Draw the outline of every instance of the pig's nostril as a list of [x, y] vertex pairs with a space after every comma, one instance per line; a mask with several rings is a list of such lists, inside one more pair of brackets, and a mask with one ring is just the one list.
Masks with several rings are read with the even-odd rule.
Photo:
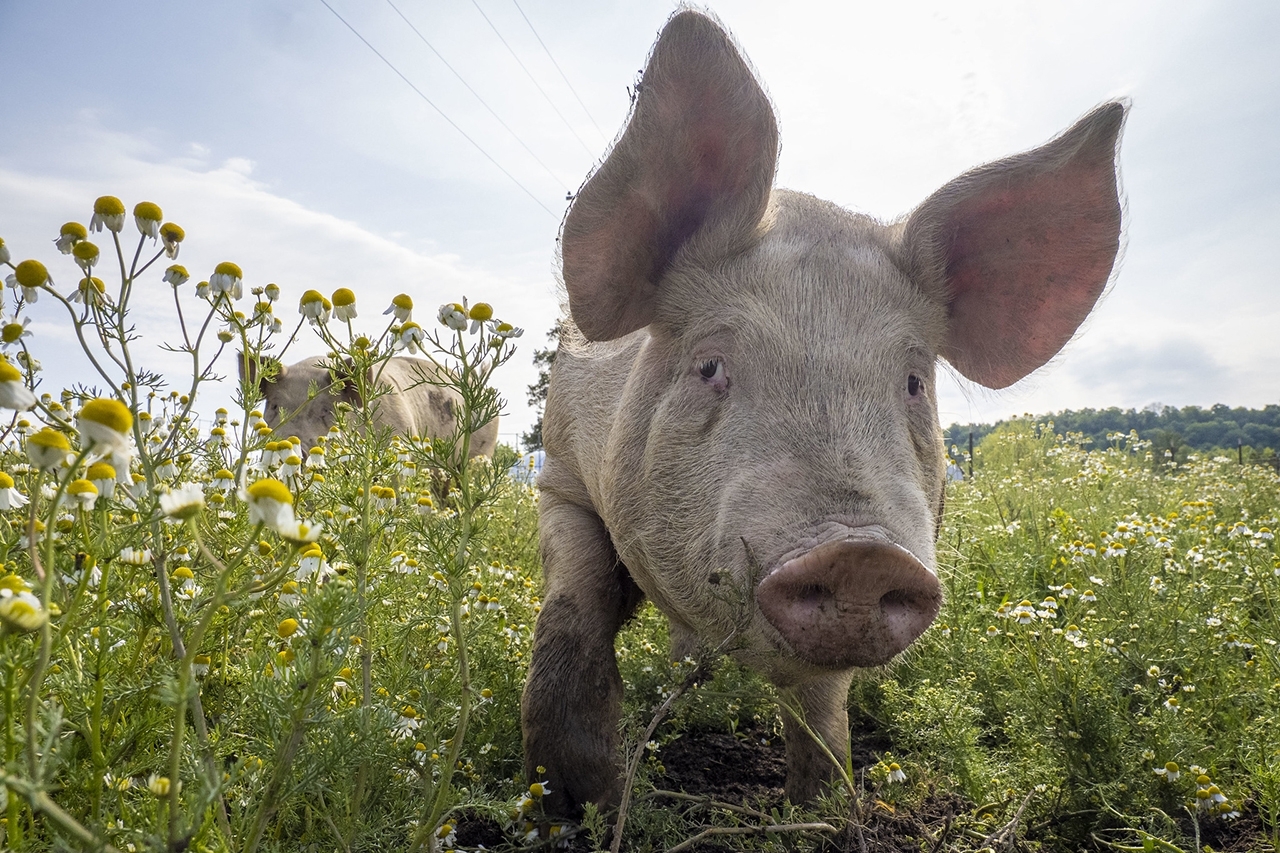
[[795, 594], [795, 599], [798, 603], [809, 604], [817, 604], [829, 600], [833, 597], [832, 591], [826, 586], [819, 584], [807, 584], [798, 589]]
[[881, 596], [879, 604], [886, 616], [903, 615], [922, 610], [924, 603], [918, 593], [903, 589], [893, 589]]

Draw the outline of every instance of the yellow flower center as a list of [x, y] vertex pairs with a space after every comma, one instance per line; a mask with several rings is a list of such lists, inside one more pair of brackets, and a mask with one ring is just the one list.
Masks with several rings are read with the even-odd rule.
[[4, 472], [0, 472], [0, 489], [14, 488], [15, 482], [11, 476]]
[[175, 579], [189, 580], [194, 579], [194, 573], [190, 567], [180, 566], [172, 572], [172, 577]]
[[267, 478], [256, 481], [248, 487], [247, 492], [252, 500], [271, 499], [283, 504], [291, 504], [293, 498], [287, 487], [278, 480]]
[[70, 445], [65, 435], [46, 426], [28, 438], [28, 442], [42, 448], [70, 451]]
[[225, 261], [218, 264], [215, 268], [215, 274], [224, 275], [228, 275], [238, 279], [243, 277], [242, 271], [240, 267], [233, 262]]
[[127, 407], [118, 400], [107, 398], [97, 398], [88, 402], [80, 409], [79, 418], [100, 424], [122, 434], [127, 434], [133, 426], [133, 416]]
[[15, 274], [18, 284], [23, 287], [34, 288], [44, 284], [48, 279], [48, 272], [46, 267], [40, 262], [36, 260], [26, 260], [19, 263], [16, 268]]
[[98, 462], [89, 466], [86, 477], [90, 480], [114, 480], [116, 476], [116, 472], [114, 467], [104, 462]]
[[312, 303], [319, 302], [323, 303], [324, 299], [323, 295], [316, 290], [311, 289], [304, 292], [300, 300], [300, 307]]
[[79, 260], [89, 262], [94, 260], [99, 256], [99, 251], [96, 245], [86, 240], [82, 240], [75, 245], [72, 250], [72, 255]]
[[89, 479], [77, 479], [68, 484], [67, 489], [67, 493], [71, 495], [89, 494], [94, 495], [98, 494], [98, 489]]
[[412, 310], [413, 306], [413, 301], [409, 295], [401, 293], [394, 297], [392, 301], [392, 304], [399, 308], [406, 310]]
[[60, 232], [61, 236], [71, 237], [78, 240], [84, 240], [87, 236], [87, 230], [84, 225], [76, 222], [67, 222], [61, 227]]
[[356, 302], [354, 292], [348, 288], [338, 288], [332, 295], [332, 303], [336, 306], [343, 307], [352, 305]]
[[[0, 382], [21, 382], [22, 378], [21, 373], [10, 363], [6, 361], [0, 361]], [[12, 338], [9, 337], [9, 331], [12, 326], [16, 326], [18, 324], [9, 324], [4, 328], [3, 335], [3, 339], [5, 343], [10, 343], [17, 339], [16, 335]], [[19, 326], [19, 335], [21, 330]]]
[[96, 277], [88, 277], [81, 280], [79, 284], [79, 290], [83, 293], [88, 293], [91, 289], [100, 294], [105, 293], [105, 285], [103, 281]]
[[295, 634], [299, 628], [299, 622], [292, 618], [286, 618], [279, 623], [277, 630], [278, 635], [282, 638], [287, 638]]
[[136, 218], [144, 220], [158, 221], [163, 218], [161, 208], [154, 203], [145, 201], [136, 204], [133, 212]]
[[162, 240], [172, 243], [178, 243], [182, 242], [185, 236], [184, 229], [172, 222], [161, 225], [160, 232]]
[[31, 587], [21, 577], [11, 572], [0, 579], [0, 589], [7, 590], [16, 595], [26, 592], [31, 592]]
[[103, 216], [116, 216], [125, 214], [125, 207], [123, 203], [119, 198], [112, 196], [102, 196], [97, 199], [94, 204], [94, 213]]
[[493, 310], [491, 304], [480, 302], [471, 307], [468, 316], [471, 320], [486, 321], [493, 317]]

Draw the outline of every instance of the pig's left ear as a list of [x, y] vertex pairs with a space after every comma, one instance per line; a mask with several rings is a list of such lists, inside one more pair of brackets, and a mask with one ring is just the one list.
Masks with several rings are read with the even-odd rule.
[[[354, 360], [348, 357], [341, 363], [346, 366], [332, 371], [333, 381], [330, 392], [338, 397], [340, 401], [344, 401], [357, 408], [361, 401], [356, 375], [356, 366]], [[367, 375], [368, 380], [372, 380], [372, 369]]]
[[1119, 247], [1122, 217], [1115, 170], [1119, 136], [1127, 110], [1124, 104], [1113, 102], [1099, 107], [1059, 137], [1040, 148], [974, 169], [938, 190], [908, 217], [903, 237], [911, 265], [922, 284], [947, 302], [948, 328], [941, 354], [969, 379], [991, 388], [1006, 388], [1047, 362], [1069, 341], [1107, 285]]
[[689, 9], [675, 14], [663, 29], [649, 59], [627, 127], [604, 162], [578, 192], [560, 235], [563, 274], [573, 320], [589, 340], [612, 340], [651, 323], [660, 281], [679, 251], [693, 243], [711, 254], [732, 252], [752, 238], [762, 221], [772, 186], [778, 147], [777, 126], [769, 100], [728, 35], [711, 18]]
[[242, 380], [247, 378], [249, 386], [256, 385], [264, 392], [268, 387], [283, 378], [286, 372], [286, 367], [277, 360], [268, 356], [257, 357], [241, 352], [237, 352], [237, 362], [240, 376]]

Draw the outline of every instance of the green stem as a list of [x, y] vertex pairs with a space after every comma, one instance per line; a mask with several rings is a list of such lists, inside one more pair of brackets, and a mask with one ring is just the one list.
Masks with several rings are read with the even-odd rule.
[[291, 727], [285, 746], [279, 756], [271, 778], [262, 795], [261, 802], [242, 853], [255, 853], [267, 824], [279, 808], [278, 800], [286, 777], [304, 737], [309, 707], [318, 688], [322, 657], [318, 647], [312, 647], [312, 663], [301, 702], [295, 707], [290, 717]]
[[[6, 767], [14, 766], [17, 760], [18, 740], [15, 730], [17, 715], [16, 689], [17, 665], [12, 657], [6, 653], [8, 664], [5, 668], [5, 759]], [[18, 850], [23, 846], [20, 803], [17, 797], [7, 796], [6, 821], [7, 847]]]

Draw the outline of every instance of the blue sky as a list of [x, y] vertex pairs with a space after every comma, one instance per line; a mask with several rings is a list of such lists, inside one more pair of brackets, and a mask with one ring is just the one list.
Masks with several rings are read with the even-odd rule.
[[[98, 194], [156, 202], [189, 233], [180, 260], [203, 279], [221, 259], [240, 262], [249, 285], [279, 282], [289, 311], [303, 289], [355, 288], [370, 329], [393, 294], [406, 290], [424, 307], [466, 296], [494, 303], [499, 315], [527, 328], [521, 351], [499, 380], [510, 407], [502, 433], [510, 441], [532, 421], [523, 389], [535, 376], [528, 358], [558, 314], [553, 247], [566, 192], [576, 188], [626, 117], [628, 91], [672, 3], [479, 1], [328, 0], [339, 13], [538, 200], [505, 176], [317, 0], [155, 4], [0, 0], [0, 84], [8, 120], [0, 141], [0, 233], [16, 258], [40, 257], [67, 283], [77, 277], [50, 243], [62, 221], [87, 218]], [[944, 424], [1084, 406], [1280, 403], [1280, 302], [1273, 248], [1280, 233], [1280, 64], [1273, 61], [1280, 6], [1269, 3], [780, 3], [737, 0], [712, 7], [735, 34], [775, 100], [784, 142], [778, 183], [887, 219], [905, 213], [938, 186], [967, 168], [1042, 143], [1105, 98], [1128, 97], [1134, 102], [1121, 154], [1128, 209], [1126, 253], [1110, 294], [1058, 361], [999, 395], [947, 379], [940, 396]], [[42, 303], [33, 309], [34, 349], [58, 384], [82, 379], [65, 326]], [[154, 347], [170, 333], [166, 287], [155, 281], [156, 304], [139, 315], [144, 341]], [[424, 37], [520, 138], [507, 132], [424, 43]], [[522, 9], [577, 93], [570, 91], [522, 15]], [[554, 110], [490, 26], [491, 22], [548, 95]]]

